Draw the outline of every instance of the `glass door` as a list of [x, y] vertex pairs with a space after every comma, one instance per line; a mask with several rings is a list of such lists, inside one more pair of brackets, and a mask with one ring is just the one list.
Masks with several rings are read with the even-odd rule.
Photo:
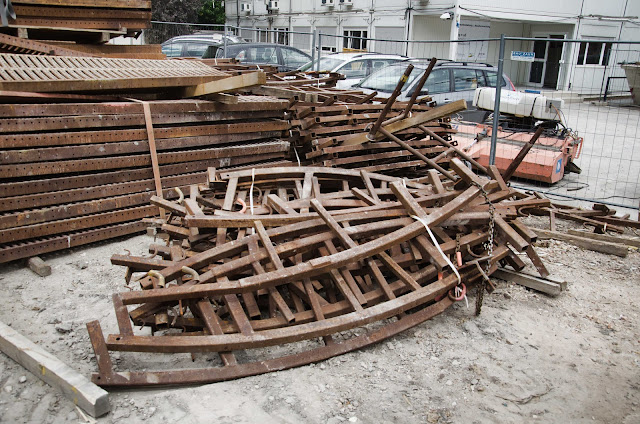
[[546, 41], [543, 39], [564, 39], [566, 35], [541, 35], [534, 37], [542, 40], [532, 41], [532, 49], [534, 53], [534, 62], [531, 61], [528, 84], [538, 87], [550, 88], [555, 90], [557, 88], [560, 69], [564, 52], [564, 42]]
[[[547, 42], [541, 40], [539, 41], [533, 41], [532, 49], [534, 53], [534, 60], [531, 64], [529, 76], [529, 82], [530, 84], [538, 87], [542, 87], [543, 83], [543, 79], [545, 71], [546, 58], [547, 52]], [[548, 38], [545, 36], [538, 36], [534, 38]]]

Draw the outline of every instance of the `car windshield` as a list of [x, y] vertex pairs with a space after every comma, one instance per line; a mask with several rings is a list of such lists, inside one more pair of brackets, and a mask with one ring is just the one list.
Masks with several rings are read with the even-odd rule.
[[[391, 65], [381, 69], [373, 73], [368, 77], [362, 80], [358, 85], [359, 87], [374, 90], [380, 92], [393, 92], [403, 74], [407, 68], [407, 64]], [[414, 80], [422, 74], [425, 71], [419, 67], [415, 67], [417, 68], [412, 72], [404, 86], [404, 90], [411, 86]]]
[[[320, 57], [320, 63], [319, 70], [324, 71], [332, 71], [332, 70], [346, 62], [346, 60], [329, 57]], [[300, 68], [301, 71], [312, 71], [317, 69], [316, 65], [317, 61], [309, 62]]]

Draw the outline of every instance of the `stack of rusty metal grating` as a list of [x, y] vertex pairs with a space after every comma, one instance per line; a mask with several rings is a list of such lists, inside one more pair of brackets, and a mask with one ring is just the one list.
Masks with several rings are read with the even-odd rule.
[[265, 72], [270, 79], [273, 74], [278, 74], [277, 65], [259, 64], [251, 64], [243, 63], [234, 58], [199, 59], [185, 58], [184, 59], [178, 58], [173, 58], [170, 60], [195, 60], [216, 69], [224, 71], [230, 74], [238, 75], [244, 73], [259, 71]]
[[[92, 379], [101, 386], [139, 386], [206, 383], [275, 371], [315, 362], [375, 343], [429, 319], [465, 297], [472, 284], [478, 285], [476, 309], [479, 314], [485, 290], [492, 291], [491, 274], [502, 261], [520, 270], [524, 265], [515, 252], [526, 252], [543, 275], [547, 271], [531, 246], [536, 237], [517, 217], [521, 207], [550, 205], [548, 200], [527, 196], [508, 187], [494, 166], [488, 169], [489, 178], [474, 175], [459, 159], [452, 159], [448, 178], [430, 170], [431, 182], [418, 182], [370, 172], [318, 167], [264, 168], [230, 172], [209, 170], [209, 185], [191, 186], [188, 197], [177, 203], [157, 198], [151, 200], [169, 214], [163, 227], [169, 236], [167, 243], [150, 245], [151, 258], [116, 254], [111, 263], [127, 267], [126, 280], [133, 290], [113, 295], [119, 333], [104, 337], [98, 320], [87, 324], [100, 371]], [[166, 358], [125, 352], [165, 353], [192, 353], [182, 369], [166, 370]], [[118, 367], [128, 370], [115, 371], [108, 351], [121, 351]]]
[[[15, 18], [8, 16], [8, 24], [0, 28], [1, 32], [11, 35], [19, 35], [24, 38], [27, 33], [29, 39], [52, 40], [68, 40], [86, 42], [106, 42], [112, 37], [122, 35], [133, 36], [150, 27], [151, 13], [151, 0], [145, 0], [29, 0], [10, 0], [8, 4], [13, 4]], [[18, 30], [25, 31], [20, 35]]]
[[[252, 92], [290, 98], [289, 117], [292, 127], [290, 140], [300, 163], [350, 169], [358, 169], [411, 178], [425, 176], [428, 169], [445, 170], [454, 152], [468, 160], [467, 156], [456, 148], [457, 142], [451, 138], [456, 133], [450, 122], [450, 116], [466, 108], [466, 102], [462, 100], [436, 107], [429, 97], [418, 98], [419, 89], [425, 82], [436, 60], [432, 59], [432, 65], [422, 75], [412, 98], [406, 102], [395, 101], [406, 79], [401, 78], [393, 94], [387, 99], [380, 99], [375, 92], [367, 95], [357, 90], [341, 90], [333, 88], [340, 75], [332, 73], [319, 74], [315, 73], [302, 74], [295, 72], [270, 75], [266, 85], [251, 88]], [[408, 65], [405, 76], [412, 72], [413, 66]], [[471, 159], [471, 163], [478, 169], [477, 162]]]
[[75, 51], [62, 46], [55, 46], [51, 44], [22, 38], [0, 33], [0, 53], [22, 54], [37, 55], [75, 56], [94, 56], [88, 53]]
[[83, 44], [64, 42], [54, 42], [48, 41], [47, 45], [57, 48], [64, 48], [72, 51], [77, 55], [100, 57], [115, 58], [142, 59], [149, 59], [164, 60], [168, 58], [162, 52], [160, 44], [129, 45], [107, 44]]
[[[392, 140], [386, 139], [353, 143], [349, 140], [361, 137], [380, 117], [385, 105], [368, 103], [360, 104], [341, 102], [328, 105], [312, 105], [297, 103], [291, 109], [293, 132], [292, 142], [301, 154], [314, 165], [318, 165], [351, 169], [363, 169], [370, 172], [378, 172], [409, 177], [423, 176], [428, 168], [426, 163]], [[433, 139], [418, 127], [417, 123], [413, 126], [400, 131], [395, 135], [427, 157], [433, 158], [445, 168], [451, 157], [443, 154], [449, 148], [439, 141], [439, 138], [456, 145], [451, 136], [457, 132], [451, 127], [448, 109], [444, 114], [438, 113], [437, 117], [426, 122], [422, 125], [438, 136], [438, 140]], [[441, 109], [423, 105], [413, 105], [412, 114], [418, 114]], [[406, 108], [406, 103], [396, 102], [391, 107], [390, 114], [402, 114]]]
[[96, 103], [0, 104], [0, 263], [145, 230], [142, 218], [157, 215], [159, 209], [148, 205], [152, 193], [169, 198], [178, 196], [173, 188], [206, 182], [207, 167], [227, 168], [250, 165], [254, 167], [269, 164], [289, 164], [283, 159], [288, 155], [289, 143], [280, 137], [290, 126], [282, 119], [288, 102], [266, 97], [239, 97], [232, 103], [197, 100], [174, 100], [147, 102], [119, 101]]
[[90, 92], [102, 94], [113, 93], [129, 94], [144, 91], [151, 91], [157, 95], [167, 97], [171, 95], [175, 98], [185, 96], [178, 89], [229, 78], [229, 74], [196, 61], [179, 61], [157, 60], [54, 56], [0, 53], [0, 90], [34, 92]]
[[[343, 75], [336, 73], [331, 73], [325, 74], [312, 71], [303, 73], [296, 71], [289, 72], [268, 72], [268, 79], [264, 85], [257, 87], [253, 87], [249, 91], [254, 94], [273, 96], [284, 99], [296, 100], [296, 102], [307, 103], [308, 106], [319, 105], [318, 103], [332, 104], [333, 102], [356, 103], [368, 103], [373, 100], [373, 96], [364, 95], [362, 91], [358, 90], [353, 90], [339, 89], [335, 88], [336, 83]], [[210, 66], [214, 66], [211, 62], [207, 62]]]

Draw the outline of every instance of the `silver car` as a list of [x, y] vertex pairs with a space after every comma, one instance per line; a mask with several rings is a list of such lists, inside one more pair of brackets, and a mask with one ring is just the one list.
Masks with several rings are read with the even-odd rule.
[[[394, 54], [362, 53], [337, 53], [321, 56], [319, 63], [319, 69], [323, 71], [340, 73], [344, 75], [346, 79], [338, 81], [336, 88], [345, 89], [350, 87], [372, 73], [389, 65], [395, 63], [408, 60], [408, 57]], [[299, 69], [305, 71], [311, 71], [317, 69], [317, 60], [316, 61], [307, 63]]]
[[[497, 68], [491, 65], [482, 63], [443, 61], [437, 63], [418, 96], [429, 96], [439, 105], [462, 99], [466, 100], [470, 108], [477, 87], [495, 87], [497, 79]], [[368, 94], [377, 91], [380, 98], [389, 98], [409, 64], [414, 64], [414, 69], [404, 86], [397, 100], [406, 101], [411, 98], [422, 75], [430, 62], [422, 60], [408, 60], [390, 65], [372, 74], [353, 86]], [[467, 120], [478, 122], [484, 120], [480, 113], [470, 109], [463, 114]], [[507, 75], [503, 74], [501, 81], [503, 90], [515, 91], [515, 87]], [[481, 114], [485, 114], [484, 110]]]
[[187, 57], [204, 58], [207, 53], [211, 58], [219, 46], [223, 45], [226, 38], [228, 44], [241, 43], [246, 41], [242, 38], [234, 35], [225, 35], [219, 32], [203, 32], [191, 35], [177, 36], [162, 43], [161, 48], [163, 54], [170, 58], [175, 57]]

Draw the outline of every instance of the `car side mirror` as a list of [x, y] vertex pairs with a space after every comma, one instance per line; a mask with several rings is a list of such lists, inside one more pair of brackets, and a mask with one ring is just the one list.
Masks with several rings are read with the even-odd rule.
[[419, 93], [420, 97], [421, 96], [429, 95], [429, 90], [427, 89], [422, 89]]

